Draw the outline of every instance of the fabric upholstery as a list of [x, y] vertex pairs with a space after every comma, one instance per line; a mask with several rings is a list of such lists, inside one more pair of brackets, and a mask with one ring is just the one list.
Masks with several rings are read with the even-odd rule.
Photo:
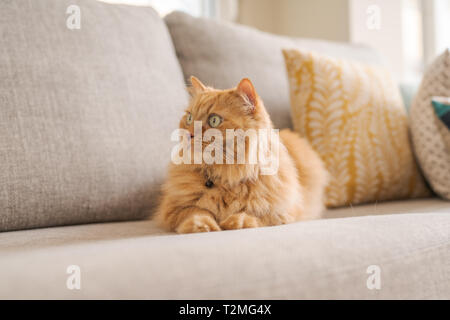
[[376, 51], [363, 46], [351, 45], [318, 40], [282, 37], [262, 32], [248, 27], [201, 18], [196, 18], [181, 12], [175, 12], [168, 15], [165, 19], [172, 37], [178, 58], [182, 67], [186, 81], [192, 75], [196, 76], [207, 85], [222, 89], [231, 88], [237, 85], [242, 78], [247, 77], [251, 79], [258, 93], [262, 98], [276, 128], [282, 128], [291, 127], [289, 91], [283, 58], [281, 50], [285, 48], [299, 48], [317, 51], [340, 57], [376, 64], [383, 63]]
[[430, 185], [435, 192], [446, 199], [450, 199], [450, 150], [447, 145], [445, 133], [449, 131], [437, 116], [432, 105], [432, 96], [450, 97], [450, 53], [447, 49], [443, 54], [438, 57], [427, 69], [424, 75], [418, 92], [413, 101], [410, 113], [411, 131], [414, 150], [421, 168]]
[[315, 53], [295, 50], [284, 50], [290, 84], [292, 113], [295, 130], [307, 139], [322, 158], [330, 175], [330, 181], [327, 188], [325, 201], [328, 206], [340, 206], [350, 203], [355, 204], [381, 200], [387, 200], [426, 196], [430, 194], [415, 162], [409, 140], [407, 116], [399, 90], [393, 81], [388, 71], [383, 68], [331, 57]]
[[[152, 8], [115, 5], [86, 0], [19, 0], [15, 1], [0, 1], [0, 107], [0, 231], [91, 222], [144, 218], [153, 204], [170, 158], [170, 134], [177, 125], [178, 119], [187, 102], [182, 74], [165, 24]], [[81, 15], [81, 29], [68, 29], [65, 22], [70, 16], [65, 12], [69, 5], [78, 5]]]
[[[345, 298], [366, 299], [450, 299], [450, 204], [442, 200], [428, 199], [367, 205], [326, 211], [327, 218], [367, 214], [371, 216], [319, 220], [274, 227], [200, 234], [178, 235], [163, 232], [150, 221], [110, 223], [0, 233], [0, 298], [63, 299], [143, 298], [166, 299], [341, 299]], [[66, 286], [68, 275], [65, 271], [69, 265], [78, 265], [81, 271], [81, 290], [68, 290]], [[381, 290], [369, 290], [366, 285], [368, 277], [367, 268], [372, 265], [380, 266]]]

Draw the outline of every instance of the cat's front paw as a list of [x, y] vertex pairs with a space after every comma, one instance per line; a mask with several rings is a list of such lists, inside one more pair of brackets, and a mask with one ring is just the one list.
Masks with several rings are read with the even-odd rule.
[[253, 216], [251, 216], [245, 213], [240, 213], [236, 214], [233, 214], [228, 217], [220, 223], [220, 227], [226, 230], [240, 229], [245, 228], [255, 228], [260, 226], [259, 219]]
[[209, 215], [203, 214], [199, 214], [195, 215], [192, 215], [186, 218], [176, 229], [176, 233], [194, 233], [205, 232], [220, 231], [221, 229], [214, 218]]

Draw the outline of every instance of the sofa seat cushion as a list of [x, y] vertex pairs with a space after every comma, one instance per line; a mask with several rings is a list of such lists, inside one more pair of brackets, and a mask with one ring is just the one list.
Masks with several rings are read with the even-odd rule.
[[[410, 298], [427, 298], [450, 299], [450, 203], [438, 200], [426, 200], [355, 207], [351, 215], [358, 211], [362, 214], [377, 214], [371, 216], [318, 220], [274, 227], [200, 234], [177, 235], [163, 232], [150, 221], [98, 224], [12, 232], [0, 234], [0, 298], [82, 298], [225, 299], [301, 299], [382, 298], [387, 299]], [[70, 265], [79, 265], [81, 273], [81, 290], [68, 290], [65, 284], [69, 275], [65, 272]], [[381, 290], [369, 290], [366, 285], [368, 277], [367, 268], [374, 265], [380, 268]], [[345, 208], [326, 213], [326, 217], [342, 215]], [[384, 215], [390, 211], [401, 214]]]

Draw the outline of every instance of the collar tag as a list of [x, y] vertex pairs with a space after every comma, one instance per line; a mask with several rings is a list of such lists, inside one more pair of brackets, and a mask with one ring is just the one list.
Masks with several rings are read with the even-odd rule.
[[205, 185], [207, 188], [211, 188], [215, 185], [214, 184], [210, 179], [208, 179], [205, 184]]

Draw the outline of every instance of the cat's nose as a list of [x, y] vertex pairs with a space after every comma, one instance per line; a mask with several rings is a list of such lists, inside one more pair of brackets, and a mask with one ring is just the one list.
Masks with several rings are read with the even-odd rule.
[[192, 133], [190, 133], [190, 137], [193, 138], [194, 136], [194, 134]]

